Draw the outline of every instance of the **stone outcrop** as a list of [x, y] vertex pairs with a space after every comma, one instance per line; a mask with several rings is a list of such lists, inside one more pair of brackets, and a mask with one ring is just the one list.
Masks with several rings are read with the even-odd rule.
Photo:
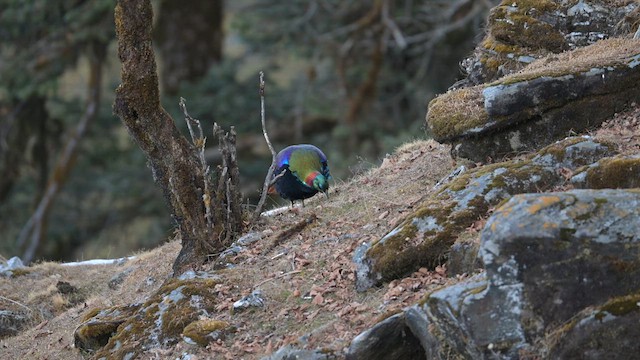
[[[620, 359], [631, 359], [637, 356], [637, 342], [640, 288], [640, 190], [575, 190], [561, 193], [531, 194], [516, 195], [497, 210], [487, 223], [482, 233], [481, 254], [487, 272], [433, 293], [423, 301], [395, 317], [394, 329], [408, 327], [419, 341], [427, 358], [445, 358], [444, 354], [467, 359], [516, 359], [521, 357], [595, 359], [614, 355]], [[391, 333], [375, 335], [380, 338], [395, 336]]]
[[490, 12], [487, 24], [487, 34], [470, 57], [464, 60], [462, 65], [467, 74], [465, 81], [457, 86], [471, 86], [492, 81], [520, 70], [535, 60], [548, 55], [590, 45], [600, 40], [612, 37], [629, 35], [636, 31], [635, 26], [640, 18], [638, 3], [631, 1], [622, 1], [614, 2], [603, 0], [569, 1], [530, 0], [504, 0]]
[[430, 102], [426, 121], [430, 132], [437, 141], [453, 144], [453, 155], [481, 162], [499, 158], [505, 155], [538, 149], [573, 132], [581, 132], [596, 127], [616, 113], [622, 111], [640, 98], [640, 41], [631, 39], [612, 39], [601, 41], [593, 45], [542, 60], [531, 65], [521, 72], [500, 79], [492, 83], [451, 91], [436, 98]]
[[490, 208], [515, 194], [548, 190], [565, 181], [565, 177], [557, 170], [561, 168], [574, 169], [594, 162], [603, 157], [614, 154], [614, 147], [610, 144], [600, 144], [587, 137], [574, 137], [551, 145], [521, 160], [514, 160], [473, 169], [459, 176], [440, 188], [432, 197], [422, 204], [399, 225], [382, 238], [370, 243], [364, 244], [356, 250], [354, 258], [357, 268], [357, 290], [362, 291], [370, 287], [402, 276], [423, 267], [434, 267], [444, 261], [450, 248], [456, 240], [458, 235], [474, 221], [484, 216]]

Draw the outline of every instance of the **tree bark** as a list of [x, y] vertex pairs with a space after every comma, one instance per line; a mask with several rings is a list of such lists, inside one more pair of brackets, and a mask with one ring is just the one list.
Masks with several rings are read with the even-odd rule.
[[[208, 254], [222, 250], [228, 243], [227, 239], [234, 235], [226, 233], [224, 218], [216, 217], [211, 225], [207, 224], [205, 202], [202, 198], [217, 199], [219, 195], [204, 194], [204, 182], [209, 180], [199, 161], [197, 149], [188, 142], [180, 133], [173, 120], [160, 104], [157, 72], [151, 40], [153, 14], [150, 0], [118, 0], [115, 11], [115, 18], [119, 57], [122, 63], [122, 84], [117, 88], [115, 102], [113, 107], [114, 113], [118, 115], [148, 159], [155, 181], [162, 190], [182, 239], [182, 248], [173, 265], [174, 276], [178, 276], [185, 271], [204, 262]], [[211, 205], [216, 209], [220, 207], [229, 207], [230, 197], [224, 197], [223, 201]], [[233, 173], [232, 169], [227, 169], [227, 173]], [[205, 139], [192, 139], [197, 142]]]

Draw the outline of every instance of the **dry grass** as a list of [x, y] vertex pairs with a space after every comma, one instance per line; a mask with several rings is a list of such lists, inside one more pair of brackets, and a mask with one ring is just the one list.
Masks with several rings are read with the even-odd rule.
[[[321, 196], [306, 202], [306, 208], [286, 212], [266, 220], [254, 230], [270, 237], [253, 244], [248, 250], [235, 258], [236, 267], [219, 271], [224, 281], [215, 287], [220, 296], [217, 311], [211, 318], [228, 322], [237, 328], [236, 333], [205, 348], [200, 348], [181, 342], [172, 348], [148, 350], [144, 357], [175, 358], [185, 351], [208, 358], [256, 359], [286, 344], [295, 344], [304, 348], [323, 348], [340, 351], [361, 331], [383, 318], [418, 300], [433, 289], [456, 280], [446, 278], [444, 269], [440, 268], [435, 272], [422, 269], [383, 288], [373, 289], [365, 293], [355, 293], [354, 270], [351, 261], [353, 251], [360, 243], [381, 237], [431, 191], [432, 186], [453, 167], [447, 147], [434, 142], [421, 140], [404, 145], [383, 161], [382, 165], [336, 187], [328, 201]], [[51, 307], [52, 313], [39, 319], [40, 324], [14, 337], [0, 340], [1, 352], [10, 358], [81, 359], [81, 355], [73, 346], [73, 331], [84, 315], [94, 308], [142, 301], [157, 289], [170, 272], [171, 264], [179, 249], [179, 242], [172, 241], [159, 248], [142, 254], [120, 266], [65, 267], [51, 263], [37, 265], [20, 277], [0, 280], [0, 294], [23, 304], [33, 310]], [[230, 311], [234, 302], [258, 287], [266, 300], [266, 307], [232, 315]], [[58, 280], [66, 281], [87, 294], [82, 303], [69, 307], [54, 288]], [[317, 216], [316, 221], [271, 249], [270, 244], [273, 237], [313, 214]], [[108, 286], [109, 280], [123, 272], [129, 273], [115, 289]]]
[[[429, 194], [434, 184], [454, 167], [446, 147], [431, 141], [418, 141], [402, 146], [379, 166], [334, 189], [329, 200], [319, 197], [311, 199], [305, 208], [287, 211], [265, 221], [254, 229], [266, 237], [233, 259], [236, 267], [219, 271], [224, 281], [215, 287], [219, 294], [218, 311], [210, 316], [213, 320], [225, 321], [237, 328], [237, 332], [204, 348], [181, 342], [170, 348], [148, 350], [142, 358], [176, 358], [186, 352], [205, 358], [234, 359], [257, 359], [286, 344], [293, 344], [303, 348], [322, 348], [340, 352], [360, 332], [380, 320], [419, 300], [435, 289], [457, 281], [445, 276], [445, 269], [439, 268], [434, 271], [422, 269], [402, 279], [395, 280], [383, 287], [363, 293], [355, 292], [353, 265], [351, 259], [354, 249], [363, 242], [374, 240], [385, 234], [417, 204]], [[122, 265], [66, 267], [53, 263], [43, 263], [30, 268], [19, 276], [9, 279], [0, 279], [0, 297], [2, 307], [10, 310], [34, 313], [32, 327], [17, 336], [0, 340], [0, 352], [4, 358], [63, 359], [82, 359], [82, 355], [73, 346], [73, 330], [92, 308], [141, 302], [156, 290], [171, 272], [171, 264], [180, 247], [179, 241], [172, 241], [156, 249], [141, 254]], [[640, 108], [636, 107], [618, 115], [593, 134], [597, 137], [618, 143], [623, 153], [637, 153], [640, 149]], [[233, 315], [229, 312], [234, 302], [258, 287], [262, 290], [267, 305], [262, 309], [254, 309]], [[271, 249], [270, 244], [273, 237], [313, 214], [317, 216], [316, 221]], [[75, 305], [57, 291], [57, 281], [65, 281], [78, 288], [84, 299]], [[123, 272], [127, 274], [119, 285], [109, 288], [109, 280]]]
[[451, 91], [437, 97], [430, 102], [427, 117], [427, 122], [431, 133], [436, 139], [441, 140], [449, 139], [473, 128], [484, 125], [488, 119], [488, 115], [484, 108], [484, 99], [482, 93], [485, 85], [478, 85], [472, 87]]
[[640, 108], [639, 104], [633, 104], [630, 109], [617, 115], [610, 120], [602, 124], [601, 128], [595, 131], [591, 134], [598, 139], [615, 143], [618, 147], [618, 151], [624, 155], [632, 155], [640, 153]]
[[565, 52], [560, 54], [553, 54], [537, 60], [532, 63], [519, 72], [504, 77], [488, 85], [508, 84], [544, 76], [559, 76], [569, 74], [574, 74], [588, 71], [593, 68], [608, 66], [617, 66], [626, 65], [629, 58], [640, 53], [640, 41], [635, 39], [614, 38], [599, 41], [592, 45]]

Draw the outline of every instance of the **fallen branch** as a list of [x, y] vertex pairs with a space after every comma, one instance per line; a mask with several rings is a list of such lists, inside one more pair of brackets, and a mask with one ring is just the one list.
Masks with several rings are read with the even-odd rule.
[[254, 290], [258, 288], [268, 282], [284, 277], [302, 272], [302, 270], [295, 270], [293, 271], [287, 272], [264, 280], [257, 284], [253, 287]]
[[3, 296], [0, 296], [0, 300], [4, 300], [14, 304], [23, 308], [29, 311], [29, 312], [33, 312], [32, 311], [30, 308], [23, 304], [14, 300], [7, 298]]
[[264, 255], [294, 235], [302, 231], [309, 225], [314, 222], [317, 218], [316, 214], [311, 214], [306, 218], [301, 220], [292, 226], [287, 229], [282, 231], [276, 235], [271, 243], [263, 252]]

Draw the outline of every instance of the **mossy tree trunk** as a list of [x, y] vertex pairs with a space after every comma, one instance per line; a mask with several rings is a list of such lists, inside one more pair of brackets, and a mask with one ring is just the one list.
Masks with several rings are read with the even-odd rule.
[[[182, 248], [173, 266], [174, 276], [202, 263], [208, 254], [220, 251], [229, 243], [233, 235], [225, 231], [225, 219], [218, 218], [208, 221], [206, 217], [207, 211], [205, 205], [213, 202], [202, 200], [205, 194], [210, 199], [217, 199], [215, 195], [205, 193], [205, 182], [209, 180], [198, 157], [197, 150], [181, 134], [170, 115], [161, 106], [159, 96], [158, 79], [151, 38], [153, 12], [150, 0], [118, 0], [115, 10], [115, 19], [119, 58], [122, 63], [122, 83], [117, 89], [113, 112], [118, 115], [148, 159], [155, 181], [161, 188], [182, 238]], [[226, 204], [216, 202], [210, 206], [217, 207], [221, 206], [228, 207], [229, 198]], [[234, 219], [236, 224], [240, 224], [239, 219]], [[223, 177], [219, 181], [229, 181]], [[228, 170], [226, 174], [235, 173]], [[233, 228], [239, 230], [239, 225]]]

